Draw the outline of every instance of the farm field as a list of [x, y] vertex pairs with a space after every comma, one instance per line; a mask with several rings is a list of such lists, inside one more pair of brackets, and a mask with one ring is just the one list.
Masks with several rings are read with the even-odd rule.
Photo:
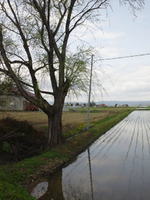
[[[0, 119], [2, 119], [8, 117], [15, 118], [13, 119], [24, 121], [24, 120], [29, 122], [35, 128], [40, 131], [46, 131], [47, 127], [47, 115], [42, 112], [0, 112]], [[64, 132], [77, 127], [82, 124], [82, 125], [86, 123], [87, 121], [87, 113], [85, 109], [78, 109], [80, 110], [73, 111], [63, 112], [63, 116], [62, 118], [63, 124], [63, 128]], [[129, 108], [92, 108], [91, 111], [90, 116], [91, 122], [94, 122], [105, 118], [106, 117], [113, 115], [115, 113], [120, 113], [124, 110], [127, 109], [131, 109]]]
[[131, 113], [125, 118], [108, 131], [91, 145], [74, 160], [66, 166], [61, 169], [55, 176], [47, 177], [46, 181], [50, 185], [43, 199], [63, 199], [68, 200], [75, 196], [80, 196], [76, 199], [87, 200], [133, 200], [146, 200], [150, 199], [150, 192], [149, 188], [150, 178], [149, 168], [150, 164], [150, 136], [149, 132], [150, 128], [150, 111], [144, 110], [138, 110]]
[[[64, 136], [65, 138], [70, 137], [67, 141], [65, 143], [39, 155], [14, 163], [0, 166], [0, 199], [12, 199], [16, 200], [20, 199], [25, 200], [33, 199], [29, 194], [30, 190], [26, 190], [30, 188], [33, 181], [41, 178], [43, 173], [46, 174], [55, 172], [58, 168], [73, 159], [89, 145], [102, 135], [112, 127], [133, 111], [133, 108], [106, 108], [104, 109], [92, 109], [91, 117], [92, 125], [88, 131], [82, 131], [85, 126], [86, 118], [86, 113], [82, 110], [74, 112], [64, 112], [63, 115]], [[43, 130], [47, 127], [47, 121], [46, 117], [43, 113], [39, 112], [0, 112], [0, 119], [8, 117], [12, 117], [18, 120], [26, 120], [30, 122], [35, 128]], [[25, 188], [21, 186], [25, 184]], [[75, 137], [71, 137], [70, 136], [76, 135]], [[70, 130], [67, 132], [64, 130]], [[83, 134], [77, 134], [81, 132]]]

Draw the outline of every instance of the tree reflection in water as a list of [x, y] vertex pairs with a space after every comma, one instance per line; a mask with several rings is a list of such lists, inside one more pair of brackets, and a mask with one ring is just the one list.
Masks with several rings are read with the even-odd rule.
[[62, 170], [60, 171], [52, 176], [51, 175], [48, 181], [48, 190], [45, 195], [44, 195], [38, 200], [65, 200], [64, 195], [63, 197], [62, 184]]
[[80, 186], [83, 184], [81, 183], [80, 183], [81, 185], [75, 187], [69, 182], [67, 182], [67, 186], [66, 184], [64, 188], [62, 186], [62, 170], [60, 171], [49, 178], [48, 189], [46, 193], [38, 200], [91, 200], [89, 194], [82, 190]]
[[[73, 177], [72, 176], [68, 178], [67, 174], [63, 172], [63, 169], [51, 176], [49, 178], [48, 182], [43, 182], [43, 183], [47, 183], [47, 189], [45, 184], [45, 189], [43, 184], [43, 187], [37, 187], [41, 184], [38, 184], [34, 189], [34, 197], [35, 197], [40, 200], [94, 200], [93, 189], [92, 170], [90, 153], [90, 149], [88, 147], [87, 151], [88, 167], [86, 172], [86, 185], [84, 180], [84, 183], [81, 179], [77, 184], [73, 181], [72, 183], [71, 181]], [[38, 194], [44, 194], [38, 198]], [[90, 184], [89, 182], [88, 180], [90, 180]], [[83, 187], [85, 185], [87, 186], [85, 187]], [[87, 185], [89, 186], [88, 188]], [[88, 174], [88, 178], [87, 176]], [[44, 192], [45, 190], [45, 194]]]

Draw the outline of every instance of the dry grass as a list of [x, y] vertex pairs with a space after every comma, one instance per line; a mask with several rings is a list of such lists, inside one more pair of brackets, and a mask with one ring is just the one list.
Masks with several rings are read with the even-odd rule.
[[[36, 128], [41, 131], [45, 131], [47, 127], [47, 116], [42, 112], [0, 112], [0, 119], [8, 117], [14, 118], [18, 120], [25, 120], [27, 121]], [[85, 123], [87, 120], [87, 113], [85, 112], [64, 112], [63, 115], [63, 123], [64, 131], [66, 131], [69, 129], [74, 128], [81, 124]], [[116, 112], [120, 113], [119, 112], [123, 109], [110, 108], [112, 109], [109, 108], [105, 109], [104, 109], [99, 112], [94, 113], [90, 113], [91, 122], [99, 120], [104, 118]]]

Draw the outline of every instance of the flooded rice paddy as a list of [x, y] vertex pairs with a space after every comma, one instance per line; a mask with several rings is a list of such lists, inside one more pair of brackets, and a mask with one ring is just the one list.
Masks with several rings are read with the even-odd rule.
[[41, 200], [150, 200], [150, 111], [133, 111], [130, 115], [115, 126], [91, 145], [88, 149], [78, 156], [76, 160], [53, 176], [48, 177], [43, 183], [39, 183], [32, 191], [32, 195]]

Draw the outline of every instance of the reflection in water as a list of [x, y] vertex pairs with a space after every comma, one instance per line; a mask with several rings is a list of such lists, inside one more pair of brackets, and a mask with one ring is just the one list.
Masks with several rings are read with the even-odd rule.
[[60, 173], [55, 174], [51, 177], [49, 179], [48, 188], [47, 193], [40, 198], [37, 199], [44, 200], [65, 200], [64, 195], [63, 197], [62, 184], [62, 171], [58, 172]]
[[97, 140], [88, 150], [78, 156], [77, 160], [64, 168], [57, 174], [49, 178], [49, 183], [48, 192], [40, 199], [43, 200], [104, 200], [150, 200], [150, 189], [149, 191], [150, 180], [150, 111], [135, 111], [119, 123], [104, 135]]
[[39, 199], [41, 197], [47, 192], [48, 188], [48, 182], [42, 182], [40, 183], [35, 187], [31, 193], [31, 195], [37, 199]]
[[89, 168], [90, 179], [91, 193], [91, 200], [94, 200], [94, 196], [93, 187], [93, 181], [92, 172], [91, 161], [90, 152], [90, 148], [88, 148], [87, 152], [88, 150], [88, 154]]

